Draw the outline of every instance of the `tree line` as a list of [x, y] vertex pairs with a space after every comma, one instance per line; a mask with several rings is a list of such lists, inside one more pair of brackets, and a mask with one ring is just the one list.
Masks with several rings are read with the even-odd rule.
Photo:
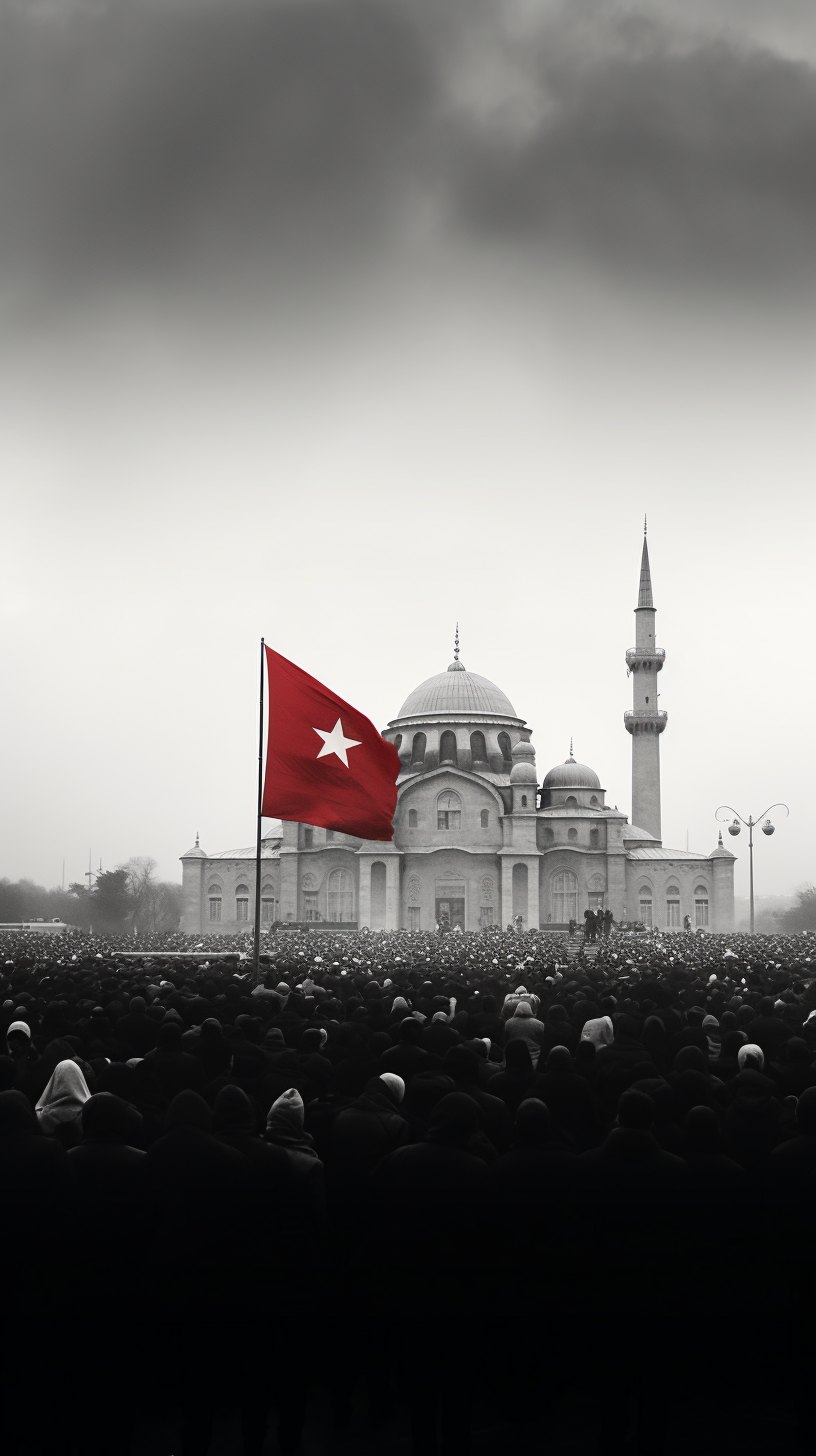
[[789, 934], [806, 931], [816, 931], [816, 886], [807, 883], [797, 888], [796, 894], [798, 903], [776, 917], [778, 928], [782, 933]]
[[147, 933], [171, 931], [178, 928], [181, 915], [182, 885], [157, 879], [157, 862], [148, 856], [132, 858], [114, 870], [98, 872], [90, 891], [86, 883], [72, 882], [67, 889], [43, 887], [28, 879], [13, 882], [6, 878], [0, 880], [0, 922], [59, 919], [78, 928], [120, 933], [132, 930]]

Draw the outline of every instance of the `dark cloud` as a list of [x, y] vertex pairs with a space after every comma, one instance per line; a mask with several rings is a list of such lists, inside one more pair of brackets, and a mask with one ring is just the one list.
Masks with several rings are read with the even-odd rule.
[[6, 14], [0, 35], [3, 228], [6, 257], [29, 260], [33, 254], [57, 271], [193, 264], [202, 254], [227, 267], [275, 242], [320, 250], [375, 228], [405, 192], [432, 105], [432, 71], [417, 34], [386, 6], [355, 0], [338, 5], [317, 0], [288, 3], [236, 0], [190, 6], [174, 0], [136, 1], [95, 12], [78, 11], [69, 24]]
[[6, 283], [20, 276], [63, 281], [176, 273], [203, 265], [226, 276], [289, 255], [330, 263], [366, 247], [383, 250], [422, 206], [448, 234], [534, 249], [565, 247], [606, 263], [632, 262], [672, 273], [752, 270], [770, 278], [811, 269], [816, 253], [816, 73], [803, 63], [714, 37], [685, 37], [668, 23], [618, 20], [586, 7], [547, 12], [521, 39], [506, 28], [500, 6], [459, 0], [248, 0], [130, 0], [72, 7], [5, 9], [0, 16], [0, 268]]
[[690, 44], [652, 24], [629, 22], [608, 31], [602, 48], [595, 41], [589, 53], [550, 32], [525, 63], [546, 105], [537, 124], [521, 137], [490, 135], [486, 129], [467, 141], [459, 197], [472, 227], [526, 242], [561, 242], [598, 257], [671, 269], [745, 269], [750, 273], [811, 269], [816, 255], [816, 73], [805, 65], [714, 40]]

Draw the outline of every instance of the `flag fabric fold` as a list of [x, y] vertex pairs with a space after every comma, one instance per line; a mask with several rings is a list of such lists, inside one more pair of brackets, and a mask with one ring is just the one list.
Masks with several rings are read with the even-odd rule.
[[399, 755], [393, 745], [384, 739], [368, 718], [296, 665], [266, 645], [268, 696], [268, 736], [262, 808], [263, 816], [307, 823], [370, 840], [387, 841], [393, 837], [392, 821], [397, 799], [396, 780], [400, 771]]

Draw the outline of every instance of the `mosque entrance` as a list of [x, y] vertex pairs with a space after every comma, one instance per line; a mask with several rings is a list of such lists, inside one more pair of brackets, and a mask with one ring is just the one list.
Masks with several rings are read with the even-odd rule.
[[465, 900], [463, 895], [462, 897], [448, 897], [436, 899], [436, 919], [439, 924], [447, 924], [452, 929], [458, 925], [463, 931], [465, 927]]

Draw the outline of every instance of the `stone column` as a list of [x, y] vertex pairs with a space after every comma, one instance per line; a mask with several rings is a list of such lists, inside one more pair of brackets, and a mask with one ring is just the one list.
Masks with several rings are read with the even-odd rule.
[[208, 863], [205, 858], [183, 856], [182, 861], [183, 889], [182, 930], [188, 934], [200, 934], [204, 929], [204, 872]]
[[504, 931], [506, 926], [512, 923], [513, 909], [512, 880], [512, 871], [515, 860], [509, 855], [500, 855], [501, 879], [501, 930]]
[[[629, 917], [627, 913], [627, 897], [626, 874], [627, 858], [625, 853], [608, 853], [606, 861], [607, 883], [605, 904], [612, 912], [617, 924]], [[632, 866], [635, 871], [640, 870], [637, 862]]]
[[358, 911], [357, 918], [358, 928], [370, 927], [371, 921], [371, 866], [373, 861], [371, 857], [358, 858], [359, 885], [358, 890]]
[[296, 921], [298, 917], [298, 853], [296, 849], [290, 849], [282, 847], [280, 851], [280, 919], [285, 924], [290, 921]]
[[400, 928], [400, 861], [397, 855], [393, 854], [385, 857], [386, 877], [386, 895], [385, 926], [386, 930], [396, 930]]
[[539, 858], [535, 857], [524, 860], [528, 868], [528, 906], [526, 930], [539, 930]]

